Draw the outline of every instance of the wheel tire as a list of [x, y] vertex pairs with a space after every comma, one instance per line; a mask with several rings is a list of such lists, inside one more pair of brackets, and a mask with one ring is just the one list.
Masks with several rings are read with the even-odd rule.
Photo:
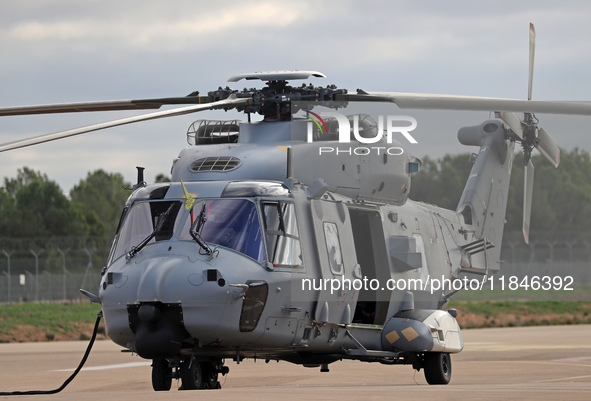
[[426, 381], [432, 385], [445, 385], [449, 383], [451, 378], [452, 370], [451, 358], [449, 353], [427, 353], [424, 357], [424, 372]]
[[192, 358], [187, 358], [189, 359], [185, 359], [181, 365], [181, 372], [182, 390], [193, 390], [202, 389], [205, 387], [206, 383], [203, 376], [202, 364]]
[[218, 373], [214, 364], [209, 362], [202, 362], [201, 365], [202, 372], [204, 384], [204, 388], [213, 389], [222, 388], [218, 386], [219, 382], [218, 381]]
[[155, 391], [169, 391], [171, 387], [172, 379], [172, 368], [170, 368], [167, 359], [154, 359], [152, 363], [152, 386]]

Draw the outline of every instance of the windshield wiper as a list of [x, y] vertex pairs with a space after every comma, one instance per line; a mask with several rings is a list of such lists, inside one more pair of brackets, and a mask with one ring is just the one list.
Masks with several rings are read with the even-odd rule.
[[205, 252], [208, 255], [212, 255], [213, 251], [206, 243], [201, 236], [200, 232], [207, 219], [205, 215], [206, 202], [203, 202], [203, 205], [199, 214], [197, 218], [193, 223], [189, 231], [191, 236]]
[[164, 226], [164, 224], [168, 219], [174, 206], [173, 202], [166, 211], [166, 212], [162, 214], [158, 217], [158, 221], [153, 231], [143, 240], [137, 245], [132, 247], [130, 251], [126, 255], [127, 260], [131, 259], [136, 255], [161, 231]]

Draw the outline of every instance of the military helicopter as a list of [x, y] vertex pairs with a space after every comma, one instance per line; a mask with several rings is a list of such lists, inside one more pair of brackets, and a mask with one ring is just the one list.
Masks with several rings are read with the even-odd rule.
[[[331, 363], [346, 359], [390, 365], [407, 364], [424, 372], [428, 384], [448, 384], [452, 373], [451, 354], [460, 352], [464, 345], [455, 309], [445, 310], [457, 284], [465, 277], [486, 277], [500, 269], [500, 250], [515, 143], [521, 145], [525, 154], [524, 239], [528, 241], [533, 172], [530, 155], [535, 147], [557, 168], [560, 160], [559, 149], [539, 125], [534, 113], [591, 114], [591, 105], [579, 103], [531, 101], [535, 33], [531, 25], [528, 100], [362, 91], [352, 93], [334, 86], [290, 85], [289, 81], [325, 76], [317, 71], [261, 72], [234, 76], [228, 81], [259, 80], [267, 83], [261, 88], [237, 90], [225, 86], [202, 96], [195, 92], [185, 97], [0, 108], [0, 116], [90, 111], [149, 109], [181, 104], [185, 107], [98, 124], [0, 145], [0, 152], [98, 130], [137, 122], [216, 109], [235, 110], [246, 113], [248, 121], [197, 120], [188, 130], [189, 147], [181, 151], [172, 166], [172, 182], [147, 185], [138, 169], [138, 181], [124, 208], [97, 295], [84, 291], [91, 301], [101, 304], [108, 337], [123, 348], [152, 361], [152, 386], [156, 391], [170, 390], [172, 379], [181, 379], [182, 389], [220, 389], [219, 376], [227, 374], [226, 359], [239, 363], [245, 358], [286, 361], [327, 372]], [[413, 120], [377, 119], [364, 115], [347, 116], [336, 111], [320, 112], [316, 108], [338, 110], [357, 102], [389, 102], [401, 109], [475, 110], [496, 112], [496, 117], [458, 131], [459, 142], [479, 149], [456, 211], [408, 200], [412, 174], [420, 169], [420, 160], [409, 154], [392, 136], [395, 131], [412, 140]], [[253, 113], [261, 114], [262, 121], [250, 121]], [[436, 285], [429, 277], [440, 278], [446, 285]]]

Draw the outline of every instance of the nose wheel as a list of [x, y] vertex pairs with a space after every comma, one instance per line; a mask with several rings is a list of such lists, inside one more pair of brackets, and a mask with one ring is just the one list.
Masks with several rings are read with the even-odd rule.
[[202, 364], [193, 358], [187, 358], [182, 362], [181, 367], [180, 373], [182, 385], [182, 390], [192, 390], [201, 389], [205, 388], [205, 381], [203, 377], [204, 370]]
[[198, 361], [194, 358], [187, 358], [182, 362], [180, 369], [180, 375], [182, 383], [181, 389], [186, 390], [213, 389], [221, 389], [221, 385], [218, 380], [218, 373], [222, 372], [223, 375], [227, 369], [226, 367], [225, 370], [221, 361]]
[[169, 365], [168, 360], [164, 359], [154, 359], [152, 365], [152, 386], [155, 391], [166, 391], [170, 390], [172, 381], [172, 369]]
[[171, 387], [172, 378], [181, 379], [182, 386], [178, 389], [183, 390], [221, 389], [221, 385], [218, 379], [219, 372], [223, 375], [227, 374], [229, 370], [228, 367], [224, 366], [222, 360], [213, 360], [199, 361], [193, 357], [189, 357], [180, 362], [179, 359], [170, 361], [166, 359], [154, 359], [152, 366], [152, 383], [154, 391], [168, 391]]
[[205, 383], [205, 388], [212, 389], [221, 389], [221, 385], [218, 380], [218, 376], [219, 368], [223, 368], [220, 360], [219, 364], [211, 362], [202, 362], [201, 365], [203, 375], [203, 379]]

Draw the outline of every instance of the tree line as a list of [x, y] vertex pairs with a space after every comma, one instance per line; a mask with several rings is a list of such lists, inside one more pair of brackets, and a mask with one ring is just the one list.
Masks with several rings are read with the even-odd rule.
[[39, 237], [61, 237], [110, 236], [114, 235], [121, 211], [130, 191], [123, 188], [131, 185], [125, 182], [121, 174], [114, 174], [99, 170], [93, 172], [71, 189], [68, 198], [63, 192], [59, 185], [45, 174], [23, 166], [23, 169], [18, 169], [16, 178], [4, 178], [4, 185], [0, 190], [0, 226], [2, 230], [0, 236], [12, 238]]
[[[591, 232], [591, 160], [588, 152], [576, 148], [570, 152], [561, 149], [560, 164], [556, 169], [540, 154], [533, 155], [532, 159], [535, 169], [532, 206], [531, 211], [531, 231], [562, 232]], [[448, 155], [436, 160], [425, 156], [420, 172], [413, 176], [409, 198], [434, 204], [449, 209], [455, 210], [458, 204], [472, 165], [469, 161], [471, 155], [466, 153], [454, 156]], [[524, 153], [518, 152], [513, 162], [507, 208], [505, 231], [521, 231], [523, 209]]]
[[[123, 206], [130, 193], [130, 183], [125, 182], [120, 173], [108, 173], [103, 170], [92, 171], [65, 195], [57, 183], [41, 172], [24, 167], [19, 169], [15, 178], [5, 178], [0, 191], [0, 236], [8, 238], [114, 236]], [[591, 161], [589, 153], [578, 148], [569, 152], [562, 150], [560, 167], [556, 169], [540, 155], [533, 156], [532, 160], [535, 166], [535, 174], [532, 209], [531, 231], [563, 232], [568, 231], [588, 232], [591, 221]], [[421, 171], [412, 177], [410, 198], [454, 210], [457, 206], [472, 165], [469, 161], [469, 154], [447, 155], [438, 159], [424, 158]], [[518, 152], [514, 162], [506, 218], [507, 222], [506, 231], [521, 231], [523, 192], [523, 154]], [[159, 175], [156, 181], [166, 181], [166, 177]]]

